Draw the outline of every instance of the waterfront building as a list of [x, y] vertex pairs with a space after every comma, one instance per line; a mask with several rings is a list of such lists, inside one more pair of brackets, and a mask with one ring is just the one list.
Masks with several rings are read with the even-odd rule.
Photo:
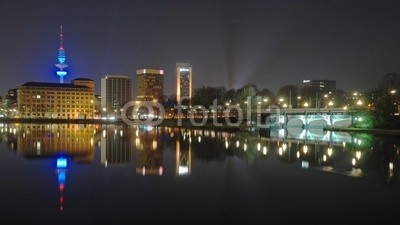
[[102, 112], [104, 116], [120, 116], [123, 106], [127, 103], [132, 100], [131, 80], [128, 76], [118, 75], [107, 75], [101, 79], [101, 104]]
[[93, 118], [94, 108], [94, 91], [90, 88], [86, 86], [63, 83], [28, 82], [18, 87], [17, 98], [17, 117], [24, 118], [57, 118], [64, 119]]
[[136, 71], [137, 77], [137, 91], [136, 100], [139, 101], [153, 101], [162, 102], [164, 93], [164, 74], [163, 70], [157, 69], [140, 69]]

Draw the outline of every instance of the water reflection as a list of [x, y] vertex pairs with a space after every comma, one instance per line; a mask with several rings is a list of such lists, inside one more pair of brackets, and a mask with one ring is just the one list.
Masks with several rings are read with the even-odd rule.
[[63, 211], [64, 207], [64, 197], [63, 193], [65, 185], [66, 180], [67, 162], [67, 158], [60, 156], [61, 157], [57, 158], [56, 167], [57, 168], [56, 171], [57, 176], [58, 184], [60, 195], [59, 199], [60, 207], [60, 211]]
[[[73, 159], [76, 163], [91, 163], [94, 159], [94, 149], [93, 140], [95, 127], [91, 126], [63, 124], [16, 124], [14, 125], [4, 125], [0, 130], [4, 138], [8, 140], [12, 140], [11, 149], [15, 149], [20, 154], [26, 157], [32, 158], [53, 157], [63, 154], [67, 155]], [[8, 137], [4, 137], [5, 134]]]
[[[189, 176], [193, 173], [201, 173], [201, 171], [193, 171], [193, 165], [198, 161], [223, 161], [231, 157], [236, 157], [250, 164], [260, 160], [266, 160], [271, 157], [278, 159], [281, 163], [294, 165], [304, 169], [315, 169], [322, 172], [340, 174], [352, 177], [362, 177], [367, 174], [379, 174], [387, 184], [393, 184], [398, 175], [399, 167], [399, 140], [395, 137], [382, 137], [364, 134], [353, 134], [333, 132], [325, 132], [321, 130], [290, 130], [278, 129], [261, 135], [255, 132], [232, 133], [198, 129], [186, 129], [165, 127], [106, 125], [48, 124], [2, 124], [0, 128], [1, 141], [7, 144], [8, 148], [29, 159], [48, 157], [56, 158], [63, 154], [75, 163], [94, 163], [95, 159], [94, 155], [95, 149], [100, 149], [100, 162], [107, 169], [114, 167], [134, 167], [137, 175], [144, 176], [152, 175], [163, 176], [166, 169], [174, 170], [175, 176]], [[61, 192], [65, 181], [66, 171], [56, 168]], [[164, 156], [168, 152], [172, 152], [174, 156], [174, 162], [167, 161]]]
[[[101, 162], [105, 167], [112, 166], [116, 166], [127, 165], [131, 163], [132, 159], [131, 155], [132, 149], [131, 142], [132, 138], [133, 129], [129, 129], [130, 127], [125, 128], [120, 126], [112, 125], [105, 125], [100, 127], [101, 131], [101, 138], [100, 136], [101, 142], [100, 146], [101, 154]], [[99, 136], [95, 132], [93, 136]], [[100, 132], [100, 130], [97, 131]]]

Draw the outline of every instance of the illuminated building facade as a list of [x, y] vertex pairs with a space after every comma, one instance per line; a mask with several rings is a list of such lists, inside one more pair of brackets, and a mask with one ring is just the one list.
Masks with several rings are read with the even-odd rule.
[[132, 96], [131, 81], [127, 76], [113, 75], [107, 75], [101, 79], [101, 103], [102, 113], [107, 116], [120, 116], [121, 110], [125, 104], [132, 100]]
[[75, 85], [83, 86], [87, 86], [88, 87], [93, 91], [95, 91], [95, 85], [93, 80], [92, 79], [84, 78], [75, 78], [77, 79], [73, 79], [71, 83]]
[[331, 91], [335, 91], [336, 89], [336, 81], [332, 80], [328, 80], [324, 79], [326, 80], [303, 80], [304, 87], [305, 86], [309, 86], [315, 88], [320, 91], [324, 91], [328, 92]]
[[90, 88], [86, 86], [70, 84], [49, 83], [39, 82], [27, 82], [18, 88], [17, 107], [17, 115], [21, 118], [48, 118], [71, 119], [76, 119], [93, 118], [94, 108], [94, 91]]
[[141, 69], [136, 71], [137, 77], [137, 95], [136, 97], [138, 101], [155, 101], [162, 102], [164, 93], [164, 79], [163, 74], [164, 74], [163, 70], [155, 69]]
[[63, 28], [64, 27], [60, 26], [60, 44], [58, 52], [58, 58], [57, 56], [58, 62], [59, 63], [54, 65], [59, 69], [56, 73], [58, 75], [60, 79], [60, 83], [64, 83], [64, 76], [68, 75], [67, 74], [67, 71], [64, 69], [68, 67], [68, 64], [65, 63], [66, 59], [65, 51], [63, 43]]
[[188, 99], [189, 101], [189, 106], [190, 104], [190, 100], [192, 97], [192, 68], [190, 64], [188, 63], [177, 63], [176, 65], [177, 85], [177, 100], [178, 102], [184, 99]]

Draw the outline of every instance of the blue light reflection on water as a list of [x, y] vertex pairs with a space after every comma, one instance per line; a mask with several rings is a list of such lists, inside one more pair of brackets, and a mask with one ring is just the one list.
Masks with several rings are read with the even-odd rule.
[[[3, 131], [0, 151], [0, 211], [7, 222], [26, 222], [32, 219], [44, 223], [99, 222], [110, 221], [145, 221], [156, 216], [166, 222], [181, 221], [217, 224], [232, 221], [251, 221], [261, 219], [281, 221], [297, 218], [322, 217], [334, 212], [333, 218], [339, 219], [345, 216], [352, 218], [361, 213], [377, 217], [393, 212], [400, 196], [398, 179], [399, 157], [398, 143], [383, 141], [374, 142], [362, 136], [346, 138], [347, 142], [342, 140], [327, 142], [323, 140], [286, 138], [277, 136], [262, 137], [249, 133], [239, 135], [212, 131], [159, 128], [148, 130], [138, 130], [134, 127], [106, 126], [55, 126], [35, 128], [26, 126], [17, 126], [16, 135]], [[68, 155], [68, 167], [57, 171], [56, 158], [60, 153]], [[62, 146], [57, 150], [49, 148], [53, 146]], [[53, 132], [60, 135], [47, 135]]]

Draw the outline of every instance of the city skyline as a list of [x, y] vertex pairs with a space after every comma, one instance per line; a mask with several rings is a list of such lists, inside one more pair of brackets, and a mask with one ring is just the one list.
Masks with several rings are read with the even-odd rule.
[[[59, 43], [59, 29], [62, 24], [65, 37], [63, 42], [68, 60], [68, 76], [65, 81], [67, 83], [76, 78], [83, 77], [92, 79], [99, 84], [102, 77], [108, 74], [122, 74], [131, 77], [134, 86], [136, 82], [136, 70], [142, 68], [159, 68], [165, 71], [165, 95], [174, 94], [176, 89], [175, 66], [177, 62], [189, 62], [193, 68], [193, 89], [204, 85], [238, 88], [248, 83], [255, 83], [260, 88], [267, 88], [275, 92], [282, 86], [288, 84], [300, 85], [303, 79], [325, 79], [337, 81], [337, 87], [349, 91], [366, 91], [374, 87], [383, 75], [390, 72], [400, 72], [398, 60], [400, 30], [395, 27], [400, 18], [397, 11], [399, 3], [395, 1], [215, 1], [190, 2], [174, 0], [145, 2], [141, 1], [85, 1], [77, 3], [70, 1], [50, 1], [42, 0], [37, 2], [23, 1], [4, 1], [0, 3], [0, 28], [3, 32], [0, 38], [0, 66], [1, 82], [0, 95], [4, 95], [8, 89], [14, 88], [28, 82], [58, 82], [59, 78], [56, 74], [55, 67]], [[100, 93], [100, 84], [96, 86], [96, 93]]]

